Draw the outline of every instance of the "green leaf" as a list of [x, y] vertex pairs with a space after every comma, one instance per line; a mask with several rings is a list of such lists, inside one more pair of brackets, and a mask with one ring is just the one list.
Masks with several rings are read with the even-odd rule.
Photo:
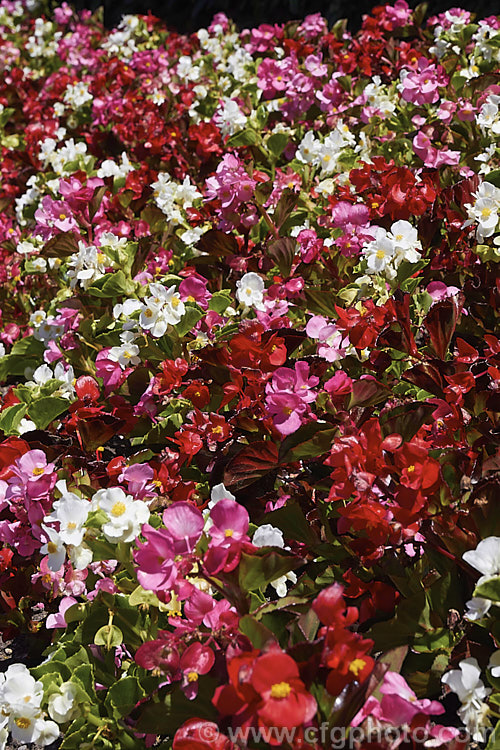
[[105, 625], [97, 631], [94, 637], [94, 641], [95, 645], [103, 646], [108, 650], [114, 647], [121, 645], [123, 641], [123, 635], [121, 630], [114, 625]]
[[232, 304], [233, 300], [230, 291], [221, 291], [213, 294], [210, 300], [209, 305], [209, 309], [221, 314]]
[[488, 580], [484, 582], [477, 586], [474, 592], [474, 597], [479, 597], [491, 600], [495, 602], [500, 602], [500, 577], [496, 577]]
[[120, 717], [128, 715], [139, 701], [145, 696], [145, 692], [138, 680], [136, 676], [126, 676], [113, 684], [108, 690], [104, 704], [110, 714]]
[[111, 298], [125, 296], [129, 297], [134, 294], [136, 286], [134, 282], [130, 279], [119, 269], [117, 272], [105, 275], [96, 281], [87, 289], [87, 293], [93, 296], [101, 298]]
[[338, 427], [332, 428], [331, 423], [320, 424], [313, 422], [301, 426], [298, 430], [286, 438], [283, 442], [280, 447], [279, 457], [280, 463], [288, 463], [307, 458], [316, 457], [330, 450], [335, 438], [338, 434]]
[[494, 170], [483, 176], [484, 180], [492, 184], [498, 188], [500, 188], [500, 170]]
[[290, 139], [288, 134], [284, 133], [275, 133], [269, 137], [266, 143], [267, 147], [276, 158], [280, 156], [286, 147]]
[[241, 554], [241, 558], [238, 570], [240, 588], [244, 591], [253, 591], [262, 588], [266, 588], [268, 584], [283, 575], [301, 566], [304, 561], [294, 556], [270, 551], [259, 554], [249, 555], [243, 552]]
[[[16, 356], [32, 357], [41, 358], [43, 355], [45, 348], [42, 342], [37, 339], [33, 336], [28, 336], [19, 340], [12, 346], [9, 356], [15, 355]], [[26, 367], [29, 363], [25, 363]]]
[[69, 406], [69, 401], [61, 397], [52, 396], [50, 397], [42, 398], [33, 403], [30, 407], [29, 412], [30, 417], [36, 425], [38, 429], [46, 429], [54, 419], [66, 411]]
[[185, 313], [179, 323], [175, 324], [175, 328], [180, 337], [185, 336], [196, 324], [203, 316], [204, 312], [196, 306], [186, 306]]
[[316, 534], [308, 522], [303, 512], [298, 503], [292, 501], [287, 503], [284, 507], [280, 508], [265, 515], [265, 522], [273, 525], [279, 528], [283, 533], [285, 539], [291, 539], [302, 542], [310, 546], [316, 545], [319, 541]]
[[20, 403], [7, 408], [0, 413], [0, 428], [6, 435], [17, 434], [19, 425], [27, 410], [26, 404]]
[[249, 638], [254, 648], [263, 649], [269, 642], [276, 642], [276, 638], [274, 633], [262, 623], [250, 615], [244, 615], [239, 621], [238, 627], [241, 632]]
[[259, 135], [253, 130], [248, 128], [237, 133], [227, 140], [226, 147], [233, 148], [243, 146], [254, 145], [259, 142]]

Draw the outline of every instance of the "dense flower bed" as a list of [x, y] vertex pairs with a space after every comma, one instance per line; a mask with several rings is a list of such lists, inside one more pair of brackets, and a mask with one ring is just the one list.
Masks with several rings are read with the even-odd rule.
[[423, 22], [423, 8], [411, 12], [404, 0], [374, 10], [353, 38], [340, 21], [331, 31], [317, 14], [295, 23], [235, 31], [224, 15], [190, 38], [172, 33], [152, 16], [127, 17], [110, 33], [88, 11], [76, 16], [65, 3], [49, 18], [29, 2], [2, 0], [0, 7], [1, 280], [0, 629], [5, 639], [21, 633], [30, 641], [29, 664], [10, 664], [0, 681], [0, 748], [9, 739], [48, 745], [63, 733], [62, 748], [310, 748], [466, 748], [469, 739], [497, 748], [494, 729], [500, 704], [500, 569], [499, 462], [500, 344], [498, 334], [500, 169], [500, 23], [496, 17], [478, 21], [459, 8]]

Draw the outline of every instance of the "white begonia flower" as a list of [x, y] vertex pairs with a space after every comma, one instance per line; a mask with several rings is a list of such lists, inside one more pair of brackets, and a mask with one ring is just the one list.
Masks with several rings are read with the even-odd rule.
[[67, 273], [70, 280], [70, 286], [73, 290], [78, 282], [85, 291], [96, 280], [105, 274], [106, 268], [106, 256], [93, 245], [87, 246], [80, 240], [78, 253], [73, 254], [68, 264], [68, 269]]
[[92, 96], [89, 92], [88, 84], [82, 81], [76, 82], [78, 83], [68, 85], [68, 86], [63, 97], [63, 101], [74, 109], [76, 109], [84, 105], [85, 103], [93, 100]]
[[287, 594], [287, 582], [294, 584], [297, 582], [297, 575], [293, 572], [289, 572], [270, 582], [270, 584], [276, 591], [277, 595], [281, 598], [285, 597]]
[[181, 299], [179, 294], [174, 287], [165, 288], [163, 285], [155, 283], [150, 285], [150, 290], [155, 296], [147, 297], [144, 302], [139, 319], [139, 323], [142, 328], [150, 331], [151, 335], [157, 338], [163, 335], [167, 329], [168, 325], [175, 325], [180, 321], [185, 313], [185, 306]]
[[313, 163], [318, 157], [320, 142], [314, 137], [313, 131], [308, 131], [300, 143], [295, 155], [298, 160], [304, 163]]
[[[107, 159], [102, 162], [101, 166], [97, 171], [97, 176], [101, 178], [112, 177], [125, 178], [130, 172], [134, 171], [134, 167], [131, 164], [126, 153], [127, 152], [122, 152], [120, 165], [111, 159]], [[101, 244], [110, 244], [105, 241], [105, 235], [113, 234], [109, 232], [105, 232], [100, 239]], [[125, 240], [124, 245], [127, 241], [126, 238], [120, 238], [120, 240]]]
[[91, 549], [84, 544], [81, 544], [77, 546], [70, 546], [68, 550], [68, 556], [75, 570], [84, 570], [93, 562], [93, 554]]
[[241, 110], [237, 102], [233, 99], [224, 99], [215, 111], [214, 120], [224, 136], [230, 136], [246, 127], [247, 122], [247, 118]]
[[2, 680], [0, 683], [0, 702], [2, 705], [10, 708], [18, 705], [33, 705], [36, 709], [40, 707], [43, 696], [43, 686], [41, 682], [35, 680], [25, 665], [21, 664], [11, 664], [2, 676]]
[[459, 669], [452, 670], [444, 674], [441, 681], [448, 686], [458, 697], [462, 704], [478, 699], [482, 700], [492, 691], [486, 687], [480, 678], [481, 670], [477, 660], [471, 657], [463, 660], [459, 664]]
[[45, 746], [52, 744], [60, 736], [60, 730], [58, 725], [54, 721], [39, 719], [38, 718], [36, 728], [39, 733], [36, 742], [38, 745]]
[[379, 227], [376, 231], [375, 239], [368, 243], [363, 252], [365, 258], [367, 262], [368, 271], [374, 273], [384, 273], [389, 278], [394, 278], [395, 274], [394, 268], [391, 264], [395, 257], [395, 249], [394, 242], [388, 237], [386, 232], [383, 228]]
[[134, 344], [123, 344], [120, 346], [111, 347], [106, 356], [111, 360], [119, 363], [123, 370], [124, 369], [131, 365], [136, 365], [140, 363], [139, 351], [140, 351], [138, 346]]
[[284, 543], [283, 534], [281, 530], [269, 524], [265, 524], [259, 527], [258, 527], [253, 536], [252, 543], [258, 547], [263, 547], [267, 546], [284, 548]]
[[236, 282], [236, 299], [242, 304], [249, 307], [255, 307], [258, 309], [263, 309], [263, 294], [265, 287], [263, 279], [257, 274], [253, 272], [245, 273], [241, 279]]
[[73, 367], [69, 366], [66, 370], [61, 362], [59, 362], [55, 365], [53, 379], [61, 381], [61, 385], [58, 390], [58, 395], [70, 399], [74, 398], [76, 394], [74, 386], [75, 378]]
[[477, 583], [480, 584], [489, 579], [500, 576], [500, 537], [496, 537], [492, 536], [485, 539], [480, 542], [475, 550], [470, 550], [464, 553], [462, 557], [466, 562], [482, 574]]
[[467, 611], [464, 615], [464, 618], [469, 621], [476, 621], [484, 618], [487, 614], [492, 605], [492, 601], [481, 597], [473, 597], [472, 599], [466, 602]]
[[22, 435], [27, 432], [31, 431], [36, 430], [36, 426], [34, 422], [25, 418], [22, 418], [17, 428], [18, 435]]
[[405, 260], [411, 263], [417, 263], [421, 258], [421, 254], [417, 251], [422, 249], [417, 230], [406, 220], [400, 220], [393, 223], [390, 231], [386, 236], [393, 241], [396, 257], [399, 262]]
[[492, 677], [496, 678], [500, 677], [500, 650], [497, 650], [491, 654], [489, 662], [488, 667], [491, 671]]
[[133, 499], [132, 495], [127, 495], [121, 487], [115, 487], [97, 491], [92, 500], [92, 509], [99, 509], [105, 512], [110, 520], [103, 525], [102, 530], [107, 540], [113, 543], [133, 541], [139, 534], [143, 524], [149, 520], [150, 513], [146, 504], [142, 501]]
[[236, 501], [236, 497], [228, 490], [225, 487], [223, 483], [219, 483], [212, 488], [211, 493], [211, 498], [208, 504], [208, 508], [211, 510], [220, 500], [224, 499], [228, 499]]
[[487, 724], [487, 717], [490, 710], [484, 699], [491, 693], [491, 689], [485, 687], [480, 677], [481, 671], [476, 658], [468, 658], [459, 663], [460, 669], [447, 672], [442, 678], [442, 682], [448, 686], [458, 697], [462, 705], [457, 713], [474, 739], [478, 741], [483, 741]]
[[75, 705], [75, 699], [78, 692], [77, 685], [68, 681], [62, 684], [59, 688], [59, 692], [51, 695], [48, 702], [48, 712], [52, 719], [60, 724], [71, 720], [81, 713], [77, 705]]
[[54, 529], [42, 523], [42, 529], [49, 540], [41, 547], [40, 552], [45, 555], [48, 555], [48, 566], [52, 572], [58, 572], [64, 563], [66, 556], [66, 548], [58, 532]]
[[53, 512], [44, 518], [44, 523], [49, 522], [60, 522], [59, 536], [64, 544], [77, 546], [81, 544], [85, 532], [84, 525], [87, 520], [90, 507], [90, 503], [82, 498], [73, 493], [67, 493], [53, 503]]
[[139, 300], [135, 299], [128, 299], [122, 303], [118, 303], [114, 306], [113, 311], [113, 317], [118, 320], [122, 315], [126, 318], [128, 318], [136, 312], [142, 308], [142, 304]]

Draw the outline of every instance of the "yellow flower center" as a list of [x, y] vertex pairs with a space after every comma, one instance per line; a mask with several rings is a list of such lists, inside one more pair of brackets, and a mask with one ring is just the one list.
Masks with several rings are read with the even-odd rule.
[[29, 718], [23, 717], [19, 717], [15, 719], [15, 724], [21, 729], [27, 729], [29, 728], [31, 724], [31, 720]]
[[57, 545], [53, 542], [52, 541], [48, 543], [47, 548], [49, 554], [55, 554], [57, 551]]
[[62, 212], [59, 216], [60, 221], [61, 220], [65, 220], [67, 218], [65, 214], [63, 213]]
[[351, 671], [356, 677], [363, 670], [366, 665], [366, 662], [362, 659], [358, 658], [354, 660], [353, 660], [349, 666], [349, 671]]
[[194, 671], [190, 671], [187, 675], [187, 678], [188, 682], [195, 682], [197, 681], [199, 676], [198, 673]]
[[180, 303], [180, 299], [176, 297], [173, 297], [171, 301], [172, 306], [174, 309], [178, 307]]
[[383, 250], [378, 250], [376, 253], [376, 257], [379, 259], [383, 259], [385, 256], [385, 254]]
[[481, 210], [481, 216], [484, 220], [485, 219], [489, 218], [492, 212], [491, 208], [487, 207], [486, 207]]
[[225, 530], [225, 536], [228, 537], [232, 537], [234, 533], [235, 532], [231, 529], [229, 528]]
[[276, 683], [271, 686], [271, 690], [270, 694], [272, 698], [277, 699], [282, 699], [288, 697], [291, 691], [291, 686], [286, 682], [279, 682], [281, 683]]
[[44, 472], [44, 468], [42, 467], [35, 467], [32, 472], [34, 476], [39, 476], [43, 474]]
[[112, 506], [111, 510], [111, 514], [116, 517], [118, 517], [124, 514], [126, 510], [126, 506], [124, 502], [120, 501], [118, 501]]
[[413, 473], [415, 470], [415, 465], [411, 465], [407, 467], [407, 473]]
[[67, 528], [68, 530], [72, 530], [76, 528], [76, 523], [74, 522], [70, 522], [67, 524]]
[[153, 315], [153, 313], [151, 309], [147, 308], [144, 312], [145, 317], [147, 318], [151, 318]]

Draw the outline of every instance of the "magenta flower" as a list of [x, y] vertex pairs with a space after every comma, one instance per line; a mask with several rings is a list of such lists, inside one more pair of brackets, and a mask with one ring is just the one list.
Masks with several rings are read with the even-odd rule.
[[174, 549], [174, 554], [185, 554], [193, 551], [203, 531], [204, 525], [204, 520], [200, 511], [191, 504], [185, 501], [179, 501], [174, 503], [165, 510], [163, 514], [163, 521], [173, 541]]
[[214, 199], [220, 200], [223, 213], [236, 211], [242, 203], [249, 201], [253, 196], [256, 185], [256, 182], [248, 175], [243, 166], [237, 157], [231, 154], [226, 154], [218, 166], [216, 174], [206, 180], [206, 195], [209, 200]]
[[270, 394], [266, 396], [266, 407], [268, 411], [273, 417], [274, 425], [282, 435], [289, 435], [296, 431], [306, 420], [302, 418], [308, 413], [307, 403], [296, 394], [284, 392]]
[[57, 613], [48, 615], [45, 622], [45, 628], [50, 629], [60, 628], [64, 629], [68, 626], [64, 616], [66, 611], [72, 606], [78, 602], [74, 597], [66, 596], [61, 599], [59, 606], [59, 610]]
[[234, 500], [228, 499], [222, 499], [210, 510], [210, 517], [212, 521], [212, 525], [208, 532], [211, 537], [211, 546], [216, 545], [226, 546], [236, 542], [248, 541], [247, 533], [249, 524], [249, 516], [247, 510]]
[[146, 542], [138, 544], [138, 548], [134, 553], [134, 560], [137, 565], [137, 578], [142, 587], [147, 590], [158, 591], [170, 589], [177, 575], [177, 570], [174, 560], [174, 539], [166, 529], [156, 530], [148, 524], [144, 524], [141, 534], [146, 538]]
[[125, 467], [118, 478], [120, 482], [127, 482], [127, 488], [129, 493], [141, 499], [147, 494], [151, 495], [153, 489], [152, 481], [154, 478], [154, 470], [147, 464], [138, 463]]
[[67, 232], [79, 228], [69, 204], [59, 201], [55, 201], [49, 196], [44, 196], [39, 207], [35, 212], [35, 216], [36, 224], [35, 233], [39, 235], [45, 240], [49, 239], [59, 232]]
[[181, 687], [184, 693], [189, 700], [193, 700], [196, 696], [198, 692], [198, 682], [199, 676], [209, 673], [215, 661], [214, 653], [209, 647], [205, 646], [198, 642], [189, 645], [182, 655], [180, 661], [180, 667], [183, 673]]
[[409, 72], [403, 77], [400, 86], [399, 86], [402, 98], [406, 101], [419, 105], [436, 102], [439, 98], [438, 88], [447, 84], [448, 80], [446, 75], [441, 67], [437, 68], [424, 57], [420, 57], [418, 61], [418, 70]]

